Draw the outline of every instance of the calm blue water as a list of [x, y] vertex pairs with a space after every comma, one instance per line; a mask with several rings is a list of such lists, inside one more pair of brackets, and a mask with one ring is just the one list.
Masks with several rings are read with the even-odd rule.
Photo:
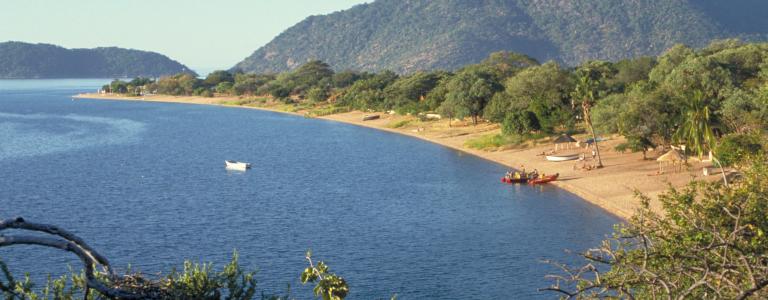
[[[576, 263], [579, 259], [563, 250], [580, 251], [598, 244], [619, 220], [571, 194], [552, 187], [507, 186], [497, 182], [504, 167], [453, 150], [403, 136], [337, 123], [251, 110], [191, 105], [70, 99], [69, 95], [94, 89], [107, 81], [42, 80], [38, 81], [0, 81], [0, 218], [23, 216], [29, 220], [50, 223], [74, 231], [112, 260], [116, 267], [131, 266], [150, 274], [178, 266], [185, 258], [221, 264], [228, 261], [234, 248], [239, 250], [244, 265], [258, 269], [259, 286], [269, 292], [279, 292], [290, 282], [295, 297], [311, 299], [311, 287], [299, 285], [298, 276], [306, 265], [303, 255], [308, 248], [350, 282], [352, 299], [387, 298], [396, 292], [400, 299], [466, 299], [553, 298], [558, 295], [536, 292], [550, 283], [542, 277], [554, 270], [540, 260], [544, 258]], [[0, 256], [18, 274], [28, 270], [36, 276], [64, 271], [68, 263], [79, 268], [78, 261], [65, 252], [34, 247], [0, 248]], [[222, 166], [225, 159], [250, 161], [255, 167], [246, 173], [227, 173]]]

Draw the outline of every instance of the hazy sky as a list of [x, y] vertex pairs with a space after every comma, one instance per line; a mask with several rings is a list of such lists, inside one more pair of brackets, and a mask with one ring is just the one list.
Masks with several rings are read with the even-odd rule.
[[324, 14], [346, 9], [369, 0], [154, 0], [0, 0], [0, 42], [11, 40], [38, 43], [49, 43], [71, 48], [89, 48], [101, 46], [113, 46], [153, 51], [164, 54], [194, 69], [229, 68], [286, 29], [310, 15]]

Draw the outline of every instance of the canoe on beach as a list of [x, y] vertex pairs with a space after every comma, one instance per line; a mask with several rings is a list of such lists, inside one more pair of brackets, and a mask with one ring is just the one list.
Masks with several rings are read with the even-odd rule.
[[517, 183], [526, 183], [528, 180], [529, 179], [524, 177], [522, 178], [512, 178], [502, 177], [501, 180], [501, 182], [510, 184]]
[[538, 184], [542, 184], [554, 181], [558, 179], [559, 175], [559, 172], [558, 174], [551, 175], [537, 178], [531, 180], [527, 182], [532, 185]]
[[568, 155], [547, 155], [546, 158], [548, 161], [552, 161], [556, 162], [565, 161], [576, 160], [580, 158], [580, 154], [572, 154]]

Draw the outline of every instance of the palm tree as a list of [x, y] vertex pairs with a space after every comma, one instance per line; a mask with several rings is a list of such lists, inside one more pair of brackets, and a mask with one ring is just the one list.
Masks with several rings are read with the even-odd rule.
[[715, 144], [715, 140], [712, 125], [713, 121], [711, 117], [712, 115], [704, 95], [701, 91], [696, 90], [690, 98], [684, 103], [683, 114], [684, 122], [678, 129], [675, 135], [675, 140], [682, 142], [691, 149], [701, 158], [707, 150], [712, 151]]
[[[715, 154], [714, 149], [716, 142], [713, 130], [714, 121], [709, 107], [703, 92], [699, 90], [695, 90], [692, 97], [684, 104], [684, 119], [683, 123], [678, 129], [674, 137], [678, 141], [682, 141], [688, 147], [694, 150], [701, 160], [705, 151]], [[723, 181], [727, 187], [728, 183], [724, 168], [714, 154], [713, 161], [719, 165], [723, 176]]]
[[591, 70], [587, 69], [582, 71], [575, 88], [571, 94], [572, 100], [572, 106], [575, 107], [575, 100], [581, 100], [581, 105], [585, 124], [591, 134], [595, 149], [597, 161], [596, 167], [601, 168], [603, 167], [596, 134], [591, 119], [591, 108], [594, 104], [595, 100], [595, 91], [600, 81], [592, 78]]

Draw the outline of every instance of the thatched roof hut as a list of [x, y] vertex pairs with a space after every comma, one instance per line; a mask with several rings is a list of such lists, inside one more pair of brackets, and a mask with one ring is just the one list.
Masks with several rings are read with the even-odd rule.
[[566, 149], [569, 148], [572, 143], [576, 143], [578, 141], [569, 135], [565, 134], [564, 134], [555, 139], [554, 141], [555, 147], [556, 152], [558, 148], [558, 147], [562, 149], [563, 147], [559, 145], [565, 144]]
[[676, 150], [672, 149], [663, 155], [657, 158], [657, 161], [662, 162], [667, 161], [671, 162], [680, 161], [684, 161], [685, 157]]
[[554, 141], [555, 144], [570, 143], [575, 143], [576, 141], [574, 138], [566, 134], [563, 134]]
[[659, 161], [660, 172], [663, 172], [664, 164], [670, 164], [670, 162], [673, 166], [677, 165], [681, 166], [685, 160], [685, 156], [676, 150], [672, 149], [663, 155], [657, 158], [658, 163]]

